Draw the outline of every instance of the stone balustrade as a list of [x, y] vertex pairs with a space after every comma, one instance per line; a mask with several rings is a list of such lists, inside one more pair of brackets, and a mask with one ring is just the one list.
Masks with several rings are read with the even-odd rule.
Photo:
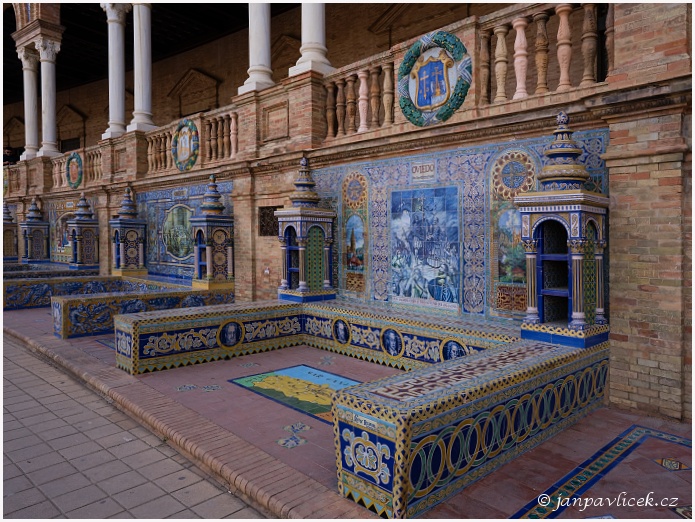
[[85, 149], [84, 154], [85, 159], [84, 174], [86, 183], [90, 184], [101, 182], [103, 177], [102, 152], [99, 145]]
[[171, 170], [175, 167], [173, 158], [171, 152], [172, 141], [177, 123], [172, 123], [149, 132], [146, 134], [147, 144], [147, 173], [152, 173]]
[[52, 167], [52, 174], [53, 188], [56, 189], [67, 187], [67, 179], [65, 175], [66, 167], [68, 158], [67, 154], [61, 156], [57, 156], [51, 159]]
[[[597, 4], [583, 4], [579, 7], [571, 4], [520, 4], [480, 18], [478, 34], [480, 54], [479, 70], [481, 75], [479, 105], [484, 106], [532, 96], [566, 92], [572, 89], [593, 87], [599, 82], [598, 73], [599, 40]], [[613, 6], [609, 5], [605, 28], [607, 69], [611, 71], [613, 46]]]
[[218, 162], [236, 158], [238, 153], [238, 116], [236, 112], [230, 111], [229, 107], [213, 111], [203, 114], [203, 137], [201, 143], [203, 163]]
[[392, 54], [387, 52], [340, 69], [325, 77], [325, 86], [327, 93], [326, 103], [327, 139], [338, 138], [390, 126], [394, 123], [394, 104], [395, 94], [394, 63]]

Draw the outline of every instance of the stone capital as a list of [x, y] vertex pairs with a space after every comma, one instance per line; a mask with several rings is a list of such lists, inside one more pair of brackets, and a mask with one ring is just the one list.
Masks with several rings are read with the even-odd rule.
[[43, 37], [39, 37], [35, 43], [36, 48], [39, 52], [41, 61], [52, 62], [54, 63], [57, 55], [60, 50], [60, 42]]
[[27, 69], [33, 71], [37, 71], [37, 67], [39, 59], [39, 55], [33, 50], [26, 46], [17, 48], [17, 53], [20, 60], [22, 61], [23, 69]]
[[101, 3], [100, 5], [105, 12], [107, 16], [107, 22], [113, 22], [125, 25], [126, 18], [126, 14], [132, 9], [132, 5], [127, 3], [122, 4], [120, 3]]

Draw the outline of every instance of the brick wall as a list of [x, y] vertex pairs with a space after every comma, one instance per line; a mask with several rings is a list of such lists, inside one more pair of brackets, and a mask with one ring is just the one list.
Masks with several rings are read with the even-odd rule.
[[611, 204], [609, 220], [611, 359], [610, 400], [618, 405], [677, 418], [684, 417], [684, 393], [689, 387], [689, 372], [683, 368], [688, 358], [685, 345], [689, 330], [684, 328], [690, 317], [689, 264], [686, 254], [690, 247], [690, 240], [683, 232], [689, 228], [690, 188], [690, 160], [681, 136], [685, 114], [680, 111], [632, 117], [610, 121], [610, 146], [606, 157], [609, 174]]

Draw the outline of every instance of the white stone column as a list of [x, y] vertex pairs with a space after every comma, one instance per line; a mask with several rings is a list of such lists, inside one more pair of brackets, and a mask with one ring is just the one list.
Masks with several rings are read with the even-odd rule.
[[38, 64], [39, 58], [37, 53], [33, 50], [27, 47], [22, 47], [17, 49], [18, 55], [22, 62], [23, 72], [24, 106], [25, 128], [25, 150], [20, 159], [25, 160], [36, 157], [39, 147], [38, 120], [38, 94], [37, 90], [38, 72]]
[[40, 56], [41, 68], [41, 92], [42, 114], [42, 145], [36, 156], [44, 156], [48, 157], [60, 155], [57, 145], [56, 102], [56, 86], [55, 63], [57, 54], [60, 50], [60, 42], [43, 37], [39, 37], [35, 44]]
[[270, 40], [271, 32], [271, 15], [269, 3], [249, 3], [249, 62], [248, 77], [243, 86], [239, 87], [238, 94], [254, 91], [260, 91], [274, 85], [271, 66], [271, 45]]
[[133, 4], [134, 35], [134, 105], [133, 118], [127, 128], [127, 132], [136, 131], [147, 131], [156, 128], [152, 120], [151, 87], [152, 74], [151, 39], [151, 4]]
[[102, 3], [101, 7], [107, 13], [108, 33], [109, 86], [109, 127], [102, 135], [102, 139], [115, 138], [125, 133], [125, 44], [124, 40], [126, 13], [130, 11], [131, 4]]
[[324, 75], [333, 72], [335, 69], [330, 63], [326, 56], [327, 50], [325, 43], [325, 4], [321, 3], [302, 3], [302, 44], [300, 48], [301, 56], [294, 67], [289, 69], [289, 76], [295, 76], [310, 70], [316, 71]]

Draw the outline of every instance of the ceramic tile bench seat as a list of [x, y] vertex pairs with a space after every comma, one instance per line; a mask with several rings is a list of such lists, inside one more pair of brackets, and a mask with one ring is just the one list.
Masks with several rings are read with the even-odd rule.
[[327, 303], [301, 303], [274, 300], [270, 301], [214, 306], [198, 309], [135, 313], [115, 317], [117, 361], [119, 367], [133, 374], [170, 368], [296, 345], [307, 345], [408, 370], [423, 367], [450, 358], [465, 356], [518, 340], [518, 327], [501, 322], [465, 321], [440, 317], [433, 321], [425, 315], [392, 312], [386, 307], [350, 305], [338, 300]]
[[183, 309], [230, 303], [234, 302], [234, 293], [226, 290], [193, 289], [181, 286], [177, 288], [162, 288], [75, 296], [60, 296], [51, 298], [55, 335], [63, 339], [91, 335], [98, 335], [114, 331], [114, 316], [144, 311], [171, 310], [176, 314]]
[[22, 271], [18, 270], [3, 271], [3, 280], [18, 279], [56, 278], [70, 277], [71, 278], [75, 277], [98, 276], [100, 271], [97, 269], [70, 270], [66, 269], [62, 270], [54, 269], [43, 270], [37, 269], [30, 269]]
[[588, 349], [556, 346], [536, 341], [520, 341], [469, 356], [420, 369], [404, 374], [339, 390], [333, 397], [333, 412], [339, 488], [341, 494], [388, 518], [411, 518], [419, 515], [488, 473], [568, 426], [600, 404], [604, 395], [608, 365], [608, 342]]
[[134, 291], [152, 291], [170, 288], [184, 289], [189, 287], [171, 284], [155, 282], [134, 278], [110, 276], [83, 276], [81, 273], [79, 277], [50, 277], [37, 280], [29, 278], [23, 279], [3, 280], [3, 306], [5, 310], [10, 310], [26, 308], [47, 307], [51, 305], [51, 297], [56, 296], [93, 294], [100, 293]]

